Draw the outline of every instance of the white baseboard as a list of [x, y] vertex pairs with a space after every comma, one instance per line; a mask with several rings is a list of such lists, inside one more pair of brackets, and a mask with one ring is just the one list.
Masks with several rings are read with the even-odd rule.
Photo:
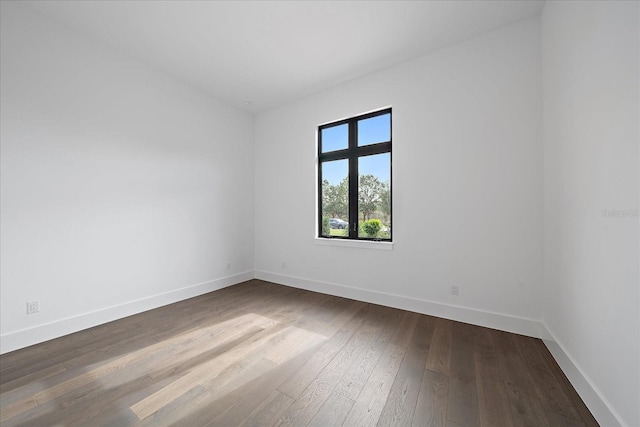
[[252, 279], [254, 278], [254, 272], [250, 271], [213, 280], [132, 301], [77, 315], [5, 334], [0, 336], [0, 354], [2, 354], [69, 334], [132, 315], [197, 296]]
[[541, 338], [571, 383], [599, 423], [604, 426], [623, 426], [621, 419], [608, 402], [583, 372], [571, 356], [544, 323], [535, 320], [430, 301], [393, 294], [311, 280], [303, 278], [261, 271], [249, 271], [136, 300], [2, 335], [0, 337], [0, 354], [5, 353], [149, 310], [217, 290], [255, 278], [284, 285], [430, 315], [538, 338]]
[[560, 367], [600, 425], [605, 426], [626, 426], [622, 419], [612, 407], [608, 401], [579, 366], [571, 355], [565, 349], [552, 332], [548, 329], [544, 323], [541, 322], [544, 334], [541, 338]]
[[303, 278], [262, 271], [255, 271], [255, 278], [289, 286], [352, 299], [406, 310], [486, 327], [533, 337], [541, 338], [569, 380], [598, 422], [603, 426], [624, 426], [624, 424], [608, 402], [565, 350], [555, 337], [541, 321], [446, 304], [387, 293], [316, 281]]
[[431, 301], [393, 294], [329, 283], [322, 282], [296, 277], [262, 271], [255, 271], [255, 278], [280, 284], [313, 291], [401, 309], [472, 324], [538, 338], [540, 337], [540, 321], [458, 306], [449, 305]]

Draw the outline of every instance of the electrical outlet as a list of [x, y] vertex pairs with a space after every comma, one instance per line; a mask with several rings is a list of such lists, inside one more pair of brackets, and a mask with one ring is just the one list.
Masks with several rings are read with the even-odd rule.
[[459, 295], [459, 286], [457, 285], [451, 285], [451, 295]]
[[31, 314], [39, 312], [39, 301], [34, 301], [30, 302], [27, 302], [27, 314]]
[[231, 264], [229, 261], [226, 265], [226, 269], [229, 270], [231, 269]]
[[282, 262], [281, 264], [281, 268], [285, 269], [286, 267], [286, 266], [285, 262]]

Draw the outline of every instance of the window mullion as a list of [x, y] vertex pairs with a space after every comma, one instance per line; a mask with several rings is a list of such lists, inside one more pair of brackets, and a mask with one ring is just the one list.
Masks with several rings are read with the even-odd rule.
[[[360, 240], [391, 240], [391, 189], [390, 184], [391, 162], [391, 108], [318, 126], [318, 237]], [[368, 218], [386, 222], [376, 229], [375, 223], [368, 224], [361, 236], [359, 228], [359, 218], [361, 213]], [[346, 175], [348, 180], [347, 193], [345, 196], [341, 179]], [[367, 176], [364, 181], [360, 182], [359, 172], [360, 167]], [[344, 217], [349, 223], [348, 231], [344, 230]], [[348, 204], [345, 218], [344, 206], [345, 200]], [[329, 181], [324, 185], [324, 174]], [[368, 121], [379, 116], [384, 116], [379, 119]], [[330, 229], [325, 231], [323, 227], [328, 225]], [[359, 205], [361, 195], [364, 203]], [[360, 185], [364, 186], [360, 195]], [[325, 202], [328, 209], [325, 213]], [[330, 219], [328, 215], [337, 217]], [[331, 229], [339, 229], [338, 233]]]
[[351, 121], [349, 124], [349, 238], [358, 238], [358, 167], [357, 144], [357, 122]]

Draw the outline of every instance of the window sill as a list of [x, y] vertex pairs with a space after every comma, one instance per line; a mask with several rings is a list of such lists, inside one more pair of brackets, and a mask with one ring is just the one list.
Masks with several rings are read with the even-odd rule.
[[366, 249], [381, 250], [393, 250], [393, 242], [381, 241], [371, 241], [357, 240], [337, 239], [325, 238], [315, 237], [315, 244], [320, 245], [342, 247], [349, 247]]

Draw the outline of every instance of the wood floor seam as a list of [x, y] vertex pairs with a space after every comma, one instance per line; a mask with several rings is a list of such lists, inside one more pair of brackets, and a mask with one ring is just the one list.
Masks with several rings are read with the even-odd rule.
[[59, 425], [72, 426], [272, 426], [279, 425], [331, 427], [336, 426], [513, 426], [517, 425], [593, 427], [598, 425], [541, 340], [412, 312], [288, 287], [259, 280], [250, 281], [156, 309], [0, 356], [0, 422], [3, 427]]

